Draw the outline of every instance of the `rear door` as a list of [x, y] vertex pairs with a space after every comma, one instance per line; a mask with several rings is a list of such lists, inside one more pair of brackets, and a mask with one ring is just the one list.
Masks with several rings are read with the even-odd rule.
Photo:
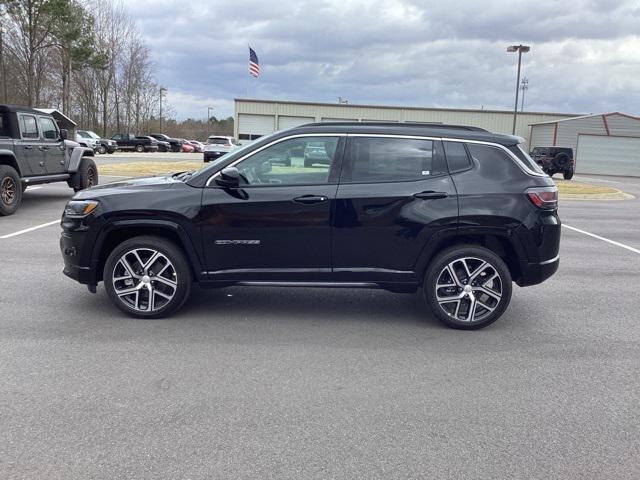
[[41, 154], [42, 161], [44, 161], [47, 174], [65, 173], [66, 169], [65, 160], [64, 143], [60, 137], [59, 131], [55, 122], [51, 117], [45, 116], [39, 116], [38, 121], [42, 137], [42, 143], [39, 147]]
[[16, 149], [16, 153], [21, 159], [23, 164], [27, 164], [31, 170], [30, 175], [41, 175], [46, 174], [46, 169], [41, 150], [43, 142], [41, 138], [36, 116], [32, 114], [22, 113], [17, 114], [20, 133], [20, 139], [15, 141]]
[[349, 135], [337, 197], [332, 243], [334, 273], [339, 281], [415, 281], [414, 268], [423, 249], [436, 233], [441, 234], [446, 228], [454, 236], [458, 215], [458, 205], [455, 187], [448, 173], [440, 141], [436, 139], [376, 135]]

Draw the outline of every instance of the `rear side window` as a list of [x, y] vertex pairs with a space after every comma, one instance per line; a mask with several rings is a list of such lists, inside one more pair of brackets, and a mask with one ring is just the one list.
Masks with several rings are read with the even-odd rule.
[[433, 140], [392, 138], [364, 137], [352, 137], [350, 141], [348, 156], [349, 161], [343, 173], [342, 182], [387, 182], [420, 180], [430, 176], [446, 173], [440, 156], [436, 154]]
[[35, 116], [27, 115], [21, 115], [20, 120], [21, 134], [23, 138], [27, 138], [31, 139], [35, 138], [39, 138], [39, 136], [36, 118]]
[[525, 164], [528, 169], [539, 173], [543, 173], [543, 172], [537, 163], [518, 145], [514, 145], [507, 147], [521, 162]]
[[446, 141], [443, 142], [449, 170], [452, 173], [468, 169], [471, 165], [464, 143], [458, 142], [450, 142]]

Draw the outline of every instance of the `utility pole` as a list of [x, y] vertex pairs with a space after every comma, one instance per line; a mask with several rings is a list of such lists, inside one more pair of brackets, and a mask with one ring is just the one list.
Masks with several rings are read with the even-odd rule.
[[162, 116], [162, 107], [163, 95], [167, 93], [167, 89], [163, 87], [160, 87], [159, 92], [159, 101], [160, 99], [159, 112], [160, 132], [158, 133], [163, 133], [162, 124], [163, 117]]
[[207, 135], [210, 135], [211, 113], [209, 112], [213, 111], [214, 107], [207, 107]]
[[525, 91], [529, 89], [528, 88], [529, 79], [526, 77], [524, 77], [521, 82], [522, 95], [521, 106], [521, 112], [525, 111], [524, 110]]
[[526, 53], [530, 51], [530, 47], [525, 45], [520, 44], [507, 47], [507, 52], [511, 53], [518, 52], [518, 63], [516, 85], [516, 90], [513, 121], [512, 134], [515, 135], [516, 129], [517, 115], [518, 107], [518, 98], [520, 87], [520, 79], [521, 67], [522, 53]]

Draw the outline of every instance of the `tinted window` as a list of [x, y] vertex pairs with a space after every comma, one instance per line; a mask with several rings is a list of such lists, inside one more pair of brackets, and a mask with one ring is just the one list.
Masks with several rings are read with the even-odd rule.
[[57, 140], [59, 137], [57, 129], [55, 122], [51, 118], [47, 117], [40, 117], [39, 120], [41, 129], [43, 133], [44, 138], [50, 140]]
[[355, 137], [350, 140], [350, 145], [348, 154], [349, 162], [341, 181], [348, 182], [386, 182], [416, 180], [443, 173], [442, 167], [434, 163], [434, 142], [429, 140], [393, 138]]
[[7, 134], [7, 132], [5, 130], [5, 124], [3, 115], [0, 112], [0, 136], [8, 135]]
[[209, 144], [218, 145], [228, 145], [229, 143], [228, 139], [224, 138], [209, 138], [207, 143]]
[[514, 145], [512, 146], [506, 147], [522, 162], [526, 165], [529, 169], [539, 173], [543, 173], [543, 172], [536, 162], [518, 145]]
[[450, 172], [454, 172], [464, 170], [470, 167], [470, 161], [468, 157], [466, 149], [463, 143], [459, 142], [443, 142], [446, 156]]
[[244, 160], [236, 165], [243, 178], [241, 183], [245, 185], [278, 185], [319, 184], [328, 183], [330, 170], [334, 159], [339, 139], [338, 137], [301, 137], [283, 141], [268, 147]]
[[255, 134], [239, 134], [239, 139], [244, 140], [254, 140], [259, 138], [263, 135]]
[[23, 138], [37, 138], [39, 137], [37, 125], [35, 116], [27, 115], [20, 115], [21, 134]]

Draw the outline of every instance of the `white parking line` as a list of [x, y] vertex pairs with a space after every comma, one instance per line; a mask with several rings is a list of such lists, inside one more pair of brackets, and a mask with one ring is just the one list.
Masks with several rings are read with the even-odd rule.
[[613, 240], [608, 239], [600, 236], [580, 229], [563, 224], [562, 226], [574, 231], [578, 232], [597, 239], [628, 250], [635, 253], [640, 254], [640, 250]]
[[38, 229], [50, 226], [56, 224], [60, 224], [60, 219], [53, 221], [25, 229], [15, 232], [1, 236], [0, 235], [0, 239], [5, 239], [9, 238], [33, 231]]

